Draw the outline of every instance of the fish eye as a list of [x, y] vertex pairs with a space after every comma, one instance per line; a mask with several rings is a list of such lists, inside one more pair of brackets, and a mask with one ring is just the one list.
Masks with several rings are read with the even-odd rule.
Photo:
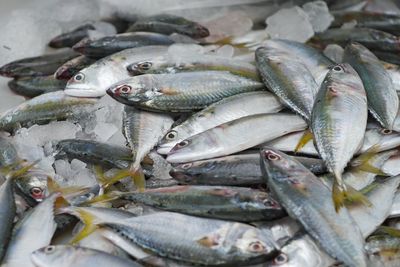
[[387, 129], [382, 129], [381, 132], [382, 134], [387, 135], [391, 134], [393, 132], [391, 130]]
[[85, 77], [83, 73], [79, 73], [74, 76], [74, 80], [78, 82], [84, 80], [84, 76]]
[[182, 148], [187, 146], [187, 144], [188, 146], [190, 142], [188, 140], [184, 140], [179, 143], [177, 145], [178, 148]]
[[338, 66], [334, 66], [333, 69], [333, 71], [338, 72], [342, 72], [343, 71], [342, 67]]
[[271, 151], [265, 151], [265, 156], [266, 156], [268, 160], [275, 161], [280, 160], [281, 158], [280, 156]]
[[146, 71], [150, 69], [152, 67], [152, 63], [150, 62], [144, 62], [140, 63], [137, 65], [139, 70], [140, 68], [142, 71]]
[[131, 86], [127, 85], [124, 85], [122, 86], [117, 89], [118, 93], [121, 93], [126, 94], [130, 92], [132, 90]]
[[188, 169], [194, 164], [190, 163], [184, 163], [186, 164], [182, 164], [181, 167], [183, 169]]
[[254, 241], [256, 242], [251, 242], [249, 245], [249, 250], [252, 252], [261, 252], [265, 250], [265, 246], [260, 242], [258, 241]]
[[174, 140], [177, 136], [177, 132], [175, 131], [170, 131], [170, 132], [166, 134], [166, 139], [169, 140]]
[[44, 250], [45, 253], [48, 254], [52, 254], [55, 250], [55, 246], [47, 246]]
[[272, 199], [267, 198], [263, 200], [263, 204], [268, 207], [275, 207], [279, 204], [277, 202]]
[[276, 264], [280, 264], [278, 265], [286, 263], [288, 260], [288, 258], [286, 254], [283, 253], [279, 254], [276, 258], [275, 256], [274, 263]]
[[40, 188], [38, 187], [34, 187], [30, 189], [30, 193], [32, 197], [36, 199], [37, 198], [42, 198], [43, 190]]

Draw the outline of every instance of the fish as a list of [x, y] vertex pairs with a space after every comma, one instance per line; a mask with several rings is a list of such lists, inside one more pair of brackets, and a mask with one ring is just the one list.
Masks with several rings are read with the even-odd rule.
[[323, 47], [329, 44], [334, 43], [344, 47], [350, 42], [356, 42], [361, 44], [371, 50], [383, 51], [388, 52], [395, 53], [400, 51], [399, 41], [398, 37], [389, 33], [383, 31], [367, 28], [360, 27], [351, 29], [335, 28], [329, 29], [321, 33], [317, 34], [309, 41], [316, 46]]
[[243, 222], [248, 222], [264, 220], [273, 220], [284, 216], [285, 213], [280, 206], [268, 193], [253, 189], [237, 187], [219, 186], [171, 186], [166, 188], [150, 189], [136, 193], [126, 193], [122, 195], [123, 199], [141, 203], [163, 210], [172, 211], [195, 216]]
[[16, 207], [13, 188], [14, 184], [13, 178], [8, 178], [0, 187], [0, 200], [2, 204], [0, 207], [0, 220], [2, 223], [0, 229], [0, 262], [1, 262], [7, 250], [7, 247], [11, 237], [11, 233], [13, 228], [14, 219], [16, 215]]
[[92, 40], [85, 39], [74, 45], [72, 48], [75, 51], [80, 53], [88, 57], [99, 59], [108, 56], [126, 49], [147, 46], [160, 45], [164, 45], [168, 46], [174, 43], [174, 41], [166, 35], [156, 33], [142, 32], [135, 32], [133, 33], [126, 33], [118, 34], [110, 36], [106, 36], [98, 39]]
[[335, 176], [335, 181], [332, 191], [332, 197], [336, 210], [339, 210], [346, 198], [361, 201], [365, 200], [362, 195], [345, 184], [342, 177], [342, 173], [347, 164], [362, 145], [367, 122], [368, 114], [366, 93], [361, 80], [356, 71], [349, 64], [345, 63], [333, 66], [331, 70], [327, 75], [318, 93], [312, 113], [311, 124], [311, 128], [317, 149], [321, 157], [324, 161], [328, 169]]
[[146, 17], [138, 20], [129, 27], [125, 32], [134, 32], [141, 31], [150, 32], [154, 32], [168, 35], [173, 33], [177, 33], [181, 34], [186, 35], [193, 38], [203, 38], [209, 36], [209, 30], [205, 27], [195, 22], [189, 20], [182, 17], [169, 14], [160, 14], [157, 15]]
[[349, 62], [359, 75], [363, 82], [365, 90], [367, 94], [368, 106], [371, 113], [378, 122], [385, 128], [392, 130], [395, 118], [399, 108], [399, 100], [391, 78], [374, 54], [361, 44], [357, 43], [351, 43], [346, 46], [344, 53], [344, 61]]
[[159, 213], [145, 215], [113, 223], [108, 223], [103, 225], [106, 229], [110, 229], [115, 232], [126, 240], [159, 255], [172, 259], [190, 263], [206, 265], [234, 264], [236, 265], [245, 263], [251, 261], [261, 261], [269, 258], [276, 253], [276, 244], [270, 237], [255, 227], [242, 223], [196, 217], [177, 213], [167, 212], [161, 212]]
[[98, 21], [94, 22], [87, 23], [76, 28], [68, 32], [63, 33], [51, 39], [48, 45], [53, 48], [73, 47], [78, 42], [85, 38], [90, 37], [90, 32], [95, 32], [102, 35], [113, 35], [117, 33], [116, 28], [110, 23], [103, 21]]
[[400, 33], [399, 29], [400, 23], [400, 16], [397, 14], [389, 14], [373, 12], [357, 11], [347, 11], [345, 12], [334, 12], [333, 14], [335, 18], [331, 26], [336, 27], [340, 27], [343, 23], [347, 23], [353, 21], [353, 20], [357, 21], [355, 27], [370, 28], [390, 33], [394, 35], [399, 35]]
[[52, 120], [61, 120], [84, 114], [94, 110], [97, 99], [93, 98], [79, 98], [68, 96], [62, 91], [56, 91], [37, 96], [5, 112], [0, 115], [0, 130], [12, 132], [21, 127], [31, 126], [34, 124], [43, 124]]
[[79, 54], [70, 49], [62, 49], [64, 50], [53, 53], [40, 56], [32, 57], [14, 61], [0, 67], [0, 75], [2, 76], [14, 78], [21, 77], [40, 76], [51, 75], [63, 64], [67, 61], [78, 56]]
[[154, 74], [175, 73], [179, 72], [202, 71], [212, 70], [217, 71], [228, 71], [233, 74], [255, 80], [260, 82], [260, 77], [256, 68], [253, 64], [240, 60], [220, 56], [204, 54], [198, 54], [194, 53], [189, 56], [178, 54], [174, 54], [170, 52], [165, 56], [158, 57], [143, 61], [132, 62], [127, 68], [128, 71], [132, 76], [146, 74]]
[[359, 229], [357, 229], [352, 218], [346, 208], [336, 211], [334, 204], [329, 198], [330, 189], [326, 186], [313, 174], [297, 161], [289, 157], [283, 153], [271, 148], [263, 148], [261, 151], [261, 167], [268, 187], [280, 203], [291, 217], [297, 220], [312, 237], [327, 253], [327, 254], [348, 266], [367, 266], [366, 259], [364, 253], [364, 240]]
[[74, 159], [78, 159], [86, 163], [89, 163], [111, 168], [128, 169], [132, 162], [132, 151], [128, 148], [120, 146], [103, 143], [96, 141], [91, 140], [73, 139], [64, 139], [54, 143], [55, 158], [58, 159], [66, 157], [71, 160]]
[[[193, 136], [178, 143], [167, 155], [167, 162], [176, 163], [188, 162], [228, 155], [234, 153], [247, 149], [276, 138], [285, 134], [292, 132], [304, 130], [307, 126], [306, 122], [299, 116], [292, 114], [280, 113], [274, 114], [263, 114], [253, 115], [234, 120]], [[279, 123], [285, 120], [285, 124]], [[252, 131], [244, 130], [246, 129], [252, 129]], [[258, 124], [258, 128], [253, 126]]]
[[[262, 176], [260, 166], [260, 158], [259, 153], [251, 153], [247, 154], [236, 154], [223, 157], [178, 164], [174, 164], [169, 174], [181, 184], [200, 185], [217, 185], [240, 186], [258, 185], [262, 183]], [[302, 157], [296, 157], [300, 162], [314, 173], [319, 174], [326, 172], [326, 168], [321, 159]]]
[[310, 72], [318, 86], [317, 91], [329, 70], [332, 65], [334, 65], [334, 62], [324, 55], [324, 54], [310, 46], [303, 43], [289, 40], [281, 39], [272, 39], [266, 41], [261, 44], [261, 47], [267, 47], [274, 51], [281, 53], [293, 60], [298, 61], [305, 65]]
[[30, 259], [30, 256], [32, 252], [42, 247], [49, 245], [54, 233], [56, 229], [56, 224], [54, 220], [54, 209], [55, 201], [60, 197], [60, 193], [55, 193], [47, 198], [24, 216], [14, 227], [9, 245], [1, 266], [17, 267], [24, 266], [34, 266]]
[[116, 100], [124, 104], [151, 111], [166, 112], [186, 112], [200, 110], [227, 97], [242, 93], [256, 91], [264, 90], [264, 85], [260, 82], [255, 81], [226, 72], [222, 71], [197, 71], [172, 74], [150, 74], [135, 76], [116, 83], [107, 89], [107, 93]]
[[96, 62], [96, 60], [90, 58], [85, 56], [81, 55], [66, 62], [57, 69], [54, 74], [54, 77], [59, 80], [68, 80], [81, 70], [87, 67]]
[[144, 183], [144, 177], [142, 173], [141, 163], [146, 155], [151, 151], [170, 128], [175, 121], [167, 114], [154, 113], [146, 111], [139, 110], [133, 107], [125, 106], [123, 113], [123, 133], [132, 152], [132, 157], [133, 161], [130, 167], [131, 171], [137, 174], [142, 178], [134, 182]]
[[129, 78], [130, 76], [126, 69], [130, 62], [140, 60], [145, 60], [167, 53], [168, 46], [147, 46], [143, 47], [127, 49], [99, 60], [86, 68], [82, 69], [71, 78], [69, 79], [65, 88], [65, 92], [67, 95], [81, 97], [101, 97], [106, 95], [106, 90], [113, 84], [122, 80]]
[[257, 49], [255, 53], [257, 66], [260, 72], [262, 79], [267, 87], [271, 89], [280, 99], [286, 106], [304, 118], [309, 123], [311, 117], [311, 113], [315, 97], [318, 90], [318, 85], [308, 68], [301, 62], [294, 60], [288, 53], [277, 50], [272, 47], [265, 46]]
[[157, 152], [161, 154], [166, 154], [178, 143], [187, 138], [215, 127], [219, 125], [246, 116], [267, 113], [278, 113], [283, 107], [276, 96], [266, 91], [261, 91], [259, 92], [252, 92], [239, 94], [225, 98], [217, 102], [194, 114], [182, 123], [170, 130], [158, 144]]
[[79, 247], [67, 245], [59, 245], [57, 246], [47, 246], [33, 252], [31, 256], [32, 262], [38, 267], [48, 267], [52, 266], [65, 267], [71, 266], [82, 267], [98, 266], [99, 267], [104, 266], [127, 267], [140, 267], [141, 265], [131, 260], [125, 259], [97, 250], [83, 247]]
[[48, 76], [28, 77], [23, 77], [14, 79], [8, 82], [9, 88], [16, 94], [31, 98], [35, 97], [42, 94], [52, 92], [64, 90], [67, 81], [59, 80], [55, 79], [53, 75]]

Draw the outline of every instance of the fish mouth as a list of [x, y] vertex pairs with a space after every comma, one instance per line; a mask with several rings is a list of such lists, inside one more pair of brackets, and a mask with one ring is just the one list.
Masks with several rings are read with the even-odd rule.
[[131, 101], [128, 100], [124, 98], [118, 94], [115, 94], [112, 89], [107, 89], [106, 92], [108, 95], [117, 101], [121, 103], [126, 105], [133, 106]]
[[174, 146], [175, 145], [169, 145], [165, 144], [163, 145], [159, 145], [157, 149], [157, 153], [162, 154], [160, 155], [165, 155], [169, 154]]
[[73, 88], [69, 88], [64, 90], [65, 94], [70, 96], [79, 97], [101, 97], [105, 95], [106, 95], [105, 91], [98, 90], [94, 89], [85, 89]]

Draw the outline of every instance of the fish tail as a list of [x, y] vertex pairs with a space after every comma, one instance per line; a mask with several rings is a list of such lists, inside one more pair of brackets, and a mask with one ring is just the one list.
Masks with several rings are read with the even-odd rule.
[[82, 222], [84, 226], [78, 234], [74, 236], [74, 238], [68, 243], [73, 244], [75, 244], [79, 242], [88, 236], [92, 233], [98, 228], [96, 224], [95, 226], [94, 220], [95, 222], [95, 216], [94, 216], [90, 213], [78, 208], [75, 209], [75, 210], [79, 218]]
[[139, 192], [143, 192], [145, 189], [145, 177], [143, 171], [141, 167], [134, 169], [131, 174], [132, 179]]
[[337, 212], [341, 209], [340, 208], [344, 206], [344, 204], [346, 197], [346, 190], [341, 183], [340, 185], [336, 179], [335, 178], [332, 189], [332, 197], [336, 213]]
[[310, 130], [311, 129], [306, 129], [308, 130], [305, 130], [294, 151], [296, 153], [300, 151], [308, 142], [314, 139], [313, 135]]
[[[17, 178], [25, 174], [37, 164], [41, 160], [37, 160], [30, 164], [26, 164], [26, 162], [25, 160], [21, 160], [4, 169], [7, 172], [6, 177], [11, 178]], [[18, 168], [19, 169], [13, 170], [16, 168]], [[23, 167], [19, 168], [18, 167], [22, 166]], [[6, 169], [9, 168], [8, 170]]]
[[376, 167], [371, 164], [371, 160], [379, 151], [379, 147], [378, 145], [374, 145], [365, 152], [358, 157], [357, 158], [352, 165], [353, 165], [352, 169], [359, 170], [366, 172], [367, 172], [382, 176], [390, 176], [377, 167]]

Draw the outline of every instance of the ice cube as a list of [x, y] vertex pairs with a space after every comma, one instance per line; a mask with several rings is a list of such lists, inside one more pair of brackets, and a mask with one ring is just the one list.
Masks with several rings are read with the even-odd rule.
[[314, 35], [314, 31], [312, 25], [309, 20], [308, 16], [299, 6], [295, 6], [291, 8], [284, 8], [275, 13], [271, 16], [266, 19], [267, 28], [266, 29], [267, 33], [273, 38], [286, 39], [301, 42], [305, 42]]
[[355, 28], [357, 24], [357, 20], [351, 20], [351, 21], [343, 23], [341, 27], [343, 29], [351, 29]]
[[105, 142], [106, 141], [114, 135], [118, 130], [118, 129], [114, 124], [108, 123], [99, 123], [95, 126], [94, 130], [95, 136], [96, 134], [96, 139], [101, 142]]
[[315, 1], [313, 2], [309, 2], [303, 5], [302, 8], [307, 14], [312, 25], [314, 32], [322, 32], [329, 28], [330, 25], [334, 19], [334, 18], [329, 12], [328, 6], [327, 6], [326, 2], [322, 1]]
[[336, 44], [330, 44], [323, 50], [324, 55], [331, 59], [333, 61], [337, 63], [341, 63], [343, 59], [343, 57], [344, 49], [340, 46]]

